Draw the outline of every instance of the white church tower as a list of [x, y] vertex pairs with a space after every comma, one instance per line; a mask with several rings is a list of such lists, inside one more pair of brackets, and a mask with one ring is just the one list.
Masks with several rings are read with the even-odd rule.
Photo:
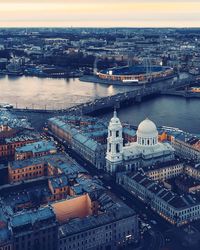
[[115, 173], [116, 172], [118, 167], [122, 164], [123, 156], [123, 146], [122, 127], [121, 122], [117, 116], [117, 112], [115, 111], [114, 110], [114, 115], [111, 119], [108, 128], [107, 146], [106, 161], [106, 167], [107, 171], [111, 173]]

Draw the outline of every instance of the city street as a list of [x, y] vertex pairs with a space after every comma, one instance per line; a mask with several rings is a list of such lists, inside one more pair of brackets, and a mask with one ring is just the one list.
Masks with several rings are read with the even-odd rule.
[[[95, 168], [89, 163], [87, 162], [75, 152], [66, 145], [62, 144], [65, 148], [66, 153], [76, 160], [80, 165], [84, 166], [84, 168], [88, 170], [91, 175], [96, 176], [105, 184], [103, 185], [112, 191], [116, 196], [120, 198], [130, 207], [134, 209], [139, 216], [140, 220], [145, 222], [151, 225], [151, 229], [143, 234], [142, 238], [141, 245], [138, 249], [145, 250], [155, 250], [164, 249], [165, 243], [164, 233], [172, 227], [172, 226], [163, 219], [158, 216], [155, 212], [150, 209], [141, 201], [136, 198], [120, 186], [116, 184], [114, 180], [108, 174], [103, 171], [99, 171]], [[157, 223], [156, 224], [152, 224], [151, 220]]]
[[[91, 175], [96, 177], [103, 182], [104, 186], [119, 198], [130, 207], [133, 208], [139, 217], [140, 231], [140, 239], [139, 246], [133, 246], [131, 245], [125, 248], [127, 249], [150, 250], [199, 250], [199, 245], [198, 241], [194, 242], [195, 240], [195, 236], [188, 237], [187, 232], [183, 231], [188, 229], [189, 226], [178, 228], [170, 224], [161, 217], [140, 200], [135, 197], [127, 191], [120, 186], [116, 184], [114, 178], [107, 174], [105, 171], [96, 169], [92, 164], [86, 161], [79, 155], [65, 144], [60, 142], [55, 138], [58, 142], [58, 146], [64, 147], [66, 153], [70, 155], [73, 158], [91, 174]], [[199, 222], [193, 222], [192, 225], [196, 228], [200, 228]], [[196, 237], [197, 239], [199, 235], [199, 231], [196, 229], [198, 233]], [[145, 228], [140, 225], [146, 224]]]

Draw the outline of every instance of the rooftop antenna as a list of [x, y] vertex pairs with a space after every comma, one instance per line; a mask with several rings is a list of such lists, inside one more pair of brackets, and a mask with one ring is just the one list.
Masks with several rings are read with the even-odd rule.
[[117, 109], [120, 109], [120, 102], [118, 102], [114, 104], [114, 111], [117, 111]]

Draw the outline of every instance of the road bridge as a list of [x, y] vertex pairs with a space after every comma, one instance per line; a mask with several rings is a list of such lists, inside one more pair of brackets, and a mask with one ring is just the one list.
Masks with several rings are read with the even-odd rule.
[[116, 107], [118, 108], [121, 106], [127, 105], [134, 102], [140, 102], [144, 99], [148, 97], [162, 94], [164, 90], [165, 91], [172, 89], [174, 90], [181, 87], [184, 88], [190, 85], [193, 80], [194, 79], [190, 77], [186, 79], [178, 79], [175, 81], [171, 82], [171, 81], [167, 83], [165, 82], [158, 84], [145, 85], [140, 88], [127, 92], [121, 93], [111, 96], [100, 98], [90, 102], [88, 102], [84, 104], [77, 105], [68, 109], [68, 112], [74, 112], [78, 114], [89, 114], [103, 110], [104, 110]]
[[98, 98], [93, 101], [91, 101], [68, 108], [64, 109], [53, 110], [43, 109], [30, 109], [26, 108], [22, 109], [13, 109], [14, 111], [23, 113], [24, 115], [26, 112], [43, 114], [45, 113], [51, 116], [62, 115], [71, 113], [85, 115], [104, 110], [122, 106], [122, 105], [126, 105], [135, 102], [140, 102], [144, 99], [151, 96], [158, 95], [165, 93], [169, 90], [174, 90], [181, 87], [185, 87], [190, 85], [195, 80], [193, 77], [189, 77], [185, 79], [178, 79], [175, 81], [165, 81], [158, 83], [152, 84], [154, 83], [144, 85], [139, 88], [132, 90], [128, 92], [119, 93], [115, 95], [99, 98]]

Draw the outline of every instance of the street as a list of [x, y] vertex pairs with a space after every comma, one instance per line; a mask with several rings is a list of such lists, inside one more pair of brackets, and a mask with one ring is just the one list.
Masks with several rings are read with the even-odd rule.
[[[64, 148], [66, 153], [72, 157], [92, 175], [100, 179], [106, 188], [119, 198], [126, 204], [130, 207], [133, 208], [138, 215], [139, 219], [140, 227], [140, 244], [136, 247], [135, 245], [127, 247], [125, 249], [151, 250], [197, 250], [196, 246], [188, 248], [188, 246], [183, 246], [182, 242], [178, 240], [181, 229], [174, 226], [170, 224], [161, 217], [140, 200], [124, 189], [120, 185], [116, 184], [114, 177], [108, 175], [105, 171], [96, 169], [92, 164], [88, 162], [79, 155], [65, 144], [59, 141]], [[148, 225], [149, 229], [144, 231], [141, 226], [142, 222]]]

